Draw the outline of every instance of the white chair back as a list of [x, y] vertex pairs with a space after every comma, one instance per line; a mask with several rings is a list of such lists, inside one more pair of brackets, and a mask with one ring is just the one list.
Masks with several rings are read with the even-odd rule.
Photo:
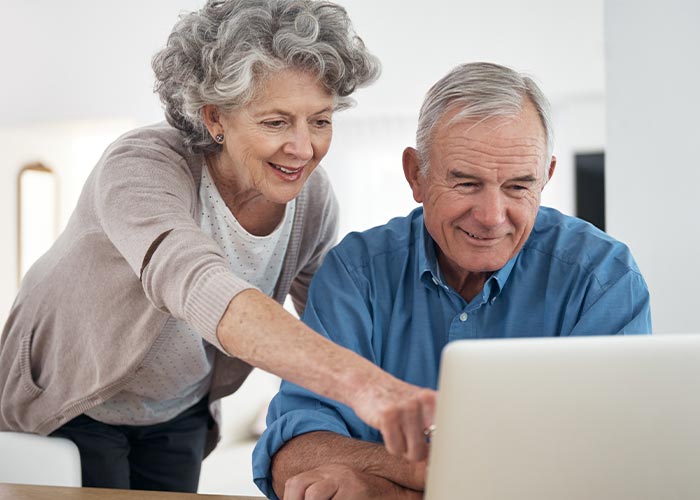
[[60, 486], [82, 486], [80, 459], [78, 448], [73, 442], [65, 438], [40, 436], [32, 434], [13, 432], [0, 432], [0, 483], [9, 483], [43, 485]]

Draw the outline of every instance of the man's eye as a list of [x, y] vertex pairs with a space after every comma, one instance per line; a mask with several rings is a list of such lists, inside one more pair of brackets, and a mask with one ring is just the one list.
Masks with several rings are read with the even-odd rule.
[[263, 122], [264, 125], [271, 128], [280, 128], [284, 126], [285, 122], [282, 120], [269, 120], [271, 121], [267, 121]]
[[508, 187], [508, 191], [511, 195], [512, 196], [522, 197], [527, 195], [527, 194], [530, 190], [529, 186], [521, 185], [512, 185]]

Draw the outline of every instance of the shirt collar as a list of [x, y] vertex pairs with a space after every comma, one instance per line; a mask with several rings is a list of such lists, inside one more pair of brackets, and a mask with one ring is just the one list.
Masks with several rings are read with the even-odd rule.
[[[446, 287], [447, 285], [441, 272], [437, 261], [436, 244], [428, 232], [422, 219], [422, 229], [420, 233], [418, 249], [418, 258], [420, 278], [425, 285], [431, 287]], [[503, 290], [514, 267], [516, 261], [519, 255], [519, 253], [512, 258], [499, 270], [495, 272], [487, 279], [482, 292], [482, 296], [487, 300], [493, 301]]]

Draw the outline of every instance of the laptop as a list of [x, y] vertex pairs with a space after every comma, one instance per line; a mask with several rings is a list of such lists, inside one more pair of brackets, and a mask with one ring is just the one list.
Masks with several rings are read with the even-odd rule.
[[486, 500], [700, 500], [700, 334], [509, 339], [456, 341], [445, 347], [442, 357], [435, 428], [431, 443], [425, 498], [429, 500], [463, 499]]

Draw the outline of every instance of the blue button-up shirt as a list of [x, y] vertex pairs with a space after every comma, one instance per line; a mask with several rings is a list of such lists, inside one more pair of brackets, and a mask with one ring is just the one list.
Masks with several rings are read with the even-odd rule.
[[[584, 221], [564, 215], [553, 209], [541, 207], [532, 232], [522, 249], [501, 269], [490, 276], [479, 294], [468, 302], [445, 282], [439, 270], [434, 242], [424, 227], [422, 208], [415, 209], [408, 217], [392, 219], [388, 224], [360, 233], [351, 233], [329, 254], [312, 282], [303, 319], [311, 328], [363, 356], [398, 378], [419, 386], [436, 388], [441, 350], [447, 343], [457, 339], [651, 333], [649, 293], [645, 282], [627, 247]], [[272, 400], [267, 417], [268, 427], [255, 448], [253, 462], [255, 481], [265, 494], [274, 498], [270, 473], [271, 458], [284, 443], [303, 433], [324, 430], [363, 440], [382, 442], [379, 432], [365, 424], [348, 407], [284, 381], [279, 394]]]

